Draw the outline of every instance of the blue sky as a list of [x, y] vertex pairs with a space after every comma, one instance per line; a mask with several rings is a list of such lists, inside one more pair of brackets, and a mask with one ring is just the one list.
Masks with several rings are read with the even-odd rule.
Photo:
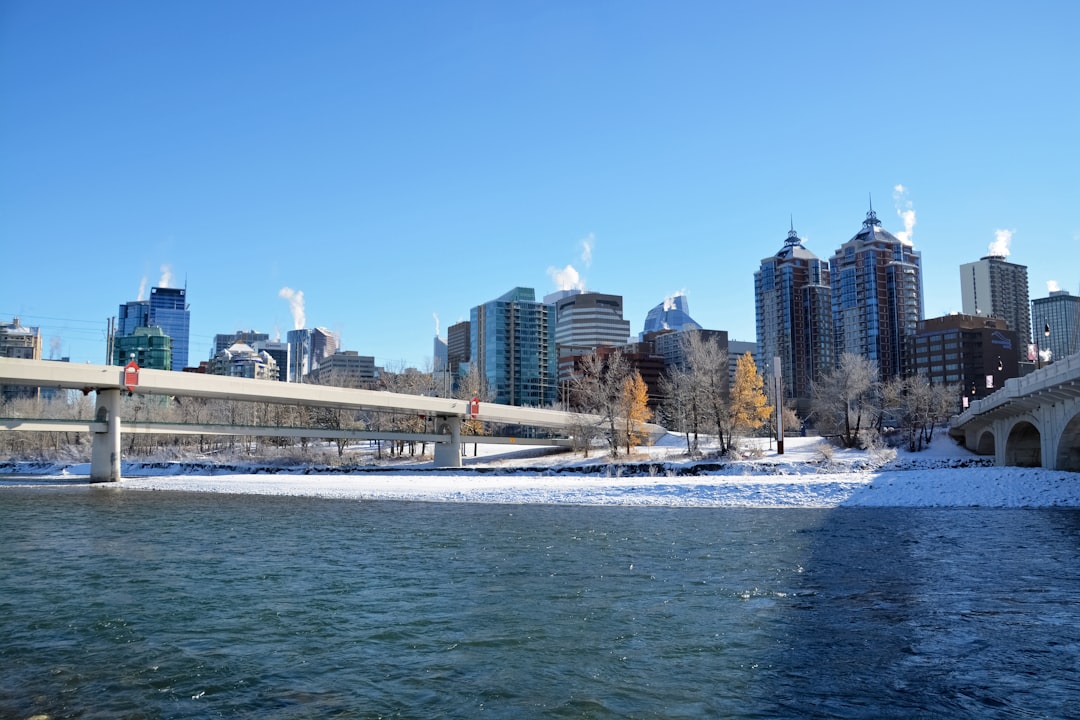
[[911, 239], [923, 256], [926, 316], [960, 310], [959, 265], [982, 257], [997, 237], [1010, 238], [1010, 260], [1028, 265], [1032, 297], [1043, 297], [1050, 281], [1075, 294], [1080, 290], [1080, 63], [1075, 44], [1080, 4], [1068, 2], [845, 3], [609, 2], [50, 2], [7, 0], [0, 9], [0, 317], [42, 327], [45, 355], [102, 363], [106, 318], [156, 284], [187, 287], [191, 310], [191, 363], [209, 357], [213, 334], [251, 328], [283, 336], [295, 323], [282, 288], [302, 292], [306, 326], [337, 330], [345, 346], [390, 367], [430, 365], [434, 332], [469, 316], [470, 308], [522, 285], [546, 295], [568, 278], [598, 292], [621, 294], [635, 334], [650, 308], [678, 291], [686, 294], [695, 320], [740, 340], [754, 340], [753, 272], [782, 246], [792, 219], [807, 248], [825, 259], [859, 230], [871, 197], [886, 230], [906, 231], [900, 211], [912, 211]]

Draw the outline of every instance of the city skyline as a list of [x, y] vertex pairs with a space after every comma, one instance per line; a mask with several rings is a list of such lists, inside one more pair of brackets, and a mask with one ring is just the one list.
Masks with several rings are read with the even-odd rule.
[[0, 116], [0, 237], [6, 254], [0, 270], [0, 318], [42, 328], [43, 355], [104, 362], [106, 319], [151, 286], [186, 288], [191, 310], [189, 365], [209, 357], [214, 335], [250, 328], [284, 338], [299, 316], [341, 335], [342, 344], [388, 367], [430, 364], [433, 335], [468, 317], [470, 308], [512, 286], [534, 287], [538, 297], [570, 286], [620, 296], [634, 336], [655, 304], [684, 291], [698, 323], [742, 341], [755, 341], [753, 273], [781, 245], [793, 217], [806, 249], [825, 259], [856, 232], [871, 203], [887, 232], [908, 235], [922, 256], [925, 316], [961, 311], [958, 267], [988, 255], [996, 242], [1028, 270], [1032, 300], [1059, 288], [1077, 294], [1080, 278], [1068, 262], [1080, 245], [1080, 155], [1073, 122], [1080, 105], [1072, 77], [1071, 33], [1080, 8], [1052, 3], [951, 7], [914, 3], [902, 9], [688, 4], [432, 6], [408, 9], [331, 2], [307, 12], [281, 4], [229, 3], [216, 7], [118, 2], [94, 6], [12, 2], [0, 13], [0, 92], [17, 111]]

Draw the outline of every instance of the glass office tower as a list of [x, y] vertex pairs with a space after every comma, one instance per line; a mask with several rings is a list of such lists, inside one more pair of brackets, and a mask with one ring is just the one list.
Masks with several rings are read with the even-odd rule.
[[171, 370], [182, 371], [188, 364], [190, 313], [186, 300], [186, 290], [178, 288], [152, 287], [150, 296], [147, 326], [159, 326], [172, 340]]
[[535, 301], [534, 289], [518, 287], [494, 300], [471, 309], [470, 332], [471, 355], [487, 385], [493, 402], [509, 405], [543, 407], [556, 403], [557, 392], [556, 319], [554, 306]]

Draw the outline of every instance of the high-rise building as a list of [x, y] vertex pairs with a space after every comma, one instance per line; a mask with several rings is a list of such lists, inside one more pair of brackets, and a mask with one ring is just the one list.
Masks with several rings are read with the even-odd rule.
[[976, 262], [962, 264], [960, 268], [962, 311], [964, 315], [1002, 318], [1007, 322], [1008, 328], [1015, 331], [1020, 338], [1030, 338], [1030, 310], [1027, 266], [1007, 262], [1005, 255], [989, 255]]
[[688, 300], [686, 296], [680, 294], [665, 299], [662, 303], [650, 310], [646, 318], [641, 336], [643, 339], [646, 334], [666, 330], [673, 330], [677, 331], [691, 329], [700, 329], [701, 325], [694, 321], [688, 313]]
[[623, 296], [588, 292], [575, 292], [555, 299], [551, 296], [545, 297], [545, 302], [554, 305], [556, 310], [556, 342], [558, 356], [587, 354], [601, 346], [622, 346], [628, 342], [630, 334], [630, 322], [623, 319]]
[[447, 360], [450, 373], [454, 379], [459, 378], [461, 365], [469, 363], [471, 358], [470, 347], [470, 321], [462, 321], [447, 327]]
[[953, 314], [919, 321], [916, 333], [909, 337], [911, 364], [915, 373], [924, 377], [933, 384], [948, 384], [958, 386], [960, 395], [970, 400], [984, 397], [1002, 386], [1005, 380], [1019, 375], [1020, 343], [1017, 332], [1008, 327], [1007, 321], [999, 318], [961, 314]]
[[150, 294], [147, 326], [159, 326], [172, 340], [172, 371], [182, 371], [188, 363], [190, 314], [186, 298], [186, 290], [181, 288], [153, 287]]
[[136, 328], [150, 326], [150, 302], [145, 300], [139, 300], [120, 304], [115, 331], [116, 336], [133, 335]]
[[759, 270], [754, 274], [757, 336], [756, 362], [761, 373], [778, 356], [781, 360], [784, 394], [787, 398], [796, 400], [802, 413], [808, 409], [813, 383], [822, 373], [831, 370], [835, 364], [832, 316], [832, 294], [829, 265], [804, 247], [793, 226], [780, 252], [762, 260]]
[[319, 367], [323, 358], [337, 352], [340, 343], [337, 334], [320, 327], [312, 329], [303, 328], [292, 330], [287, 333], [287, 340], [290, 347], [290, 363], [288, 373], [288, 382], [302, 382], [304, 377]]
[[[1051, 291], [1047, 298], [1037, 298], [1032, 301], [1033, 324], [1039, 351], [1043, 353], [1046, 360], [1053, 361], [1080, 352], [1080, 297], [1071, 295], [1066, 290]], [[1048, 326], [1050, 333], [1048, 338], [1044, 333]]]
[[[22, 325], [17, 316], [10, 322], [0, 322], [0, 357], [22, 359], [40, 360], [42, 355], [42, 348], [40, 328]], [[0, 399], [7, 401], [20, 398], [26, 398], [31, 399], [39, 396], [39, 388], [32, 386], [6, 385], [0, 385]]]
[[136, 327], [131, 334], [116, 336], [114, 340], [112, 365], [125, 366], [130, 360], [134, 360], [140, 368], [172, 370], [171, 354], [172, 340], [158, 325], [150, 327]]
[[879, 368], [882, 380], [903, 375], [910, 371], [907, 355], [907, 337], [914, 334], [923, 315], [921, 257], [909, 242], [901, 240], [882, 228], [872, 208], [868, 213], [859, 232], [839, 248], [830, 260], [830, 277], [832, 292], [834, 347], [837, 357], [846, 352], [862, 356]]
[[535, 301], [535, 290], [518, 287], [496, 299], [473, 308], [470, 317], [470, 341], [472, 357], [487, 385], [494, 402], [508, 405], [544, 407], [556, 402], [557, 360], [555, 338], [555, 307]]

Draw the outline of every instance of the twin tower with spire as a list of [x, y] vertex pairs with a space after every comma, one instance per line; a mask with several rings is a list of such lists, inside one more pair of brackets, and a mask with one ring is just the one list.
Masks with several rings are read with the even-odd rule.
[[882, 227], [871, 205], [860, 230], [826, 261], [805, 248], [792, 223], [781, 251], [764, 259], [754, 275], [758, 366], [780, 359], [786, 397], [796, 402], [799, 413], [808, 411], [812, 382], [835, 367], [843, 353], [862, 355], [879, 368], [882, 379], [905, 374], [908, 362], [906, 337], [914, 335], [923, 316], [921, 257], [911, 243], [900, 239]]

